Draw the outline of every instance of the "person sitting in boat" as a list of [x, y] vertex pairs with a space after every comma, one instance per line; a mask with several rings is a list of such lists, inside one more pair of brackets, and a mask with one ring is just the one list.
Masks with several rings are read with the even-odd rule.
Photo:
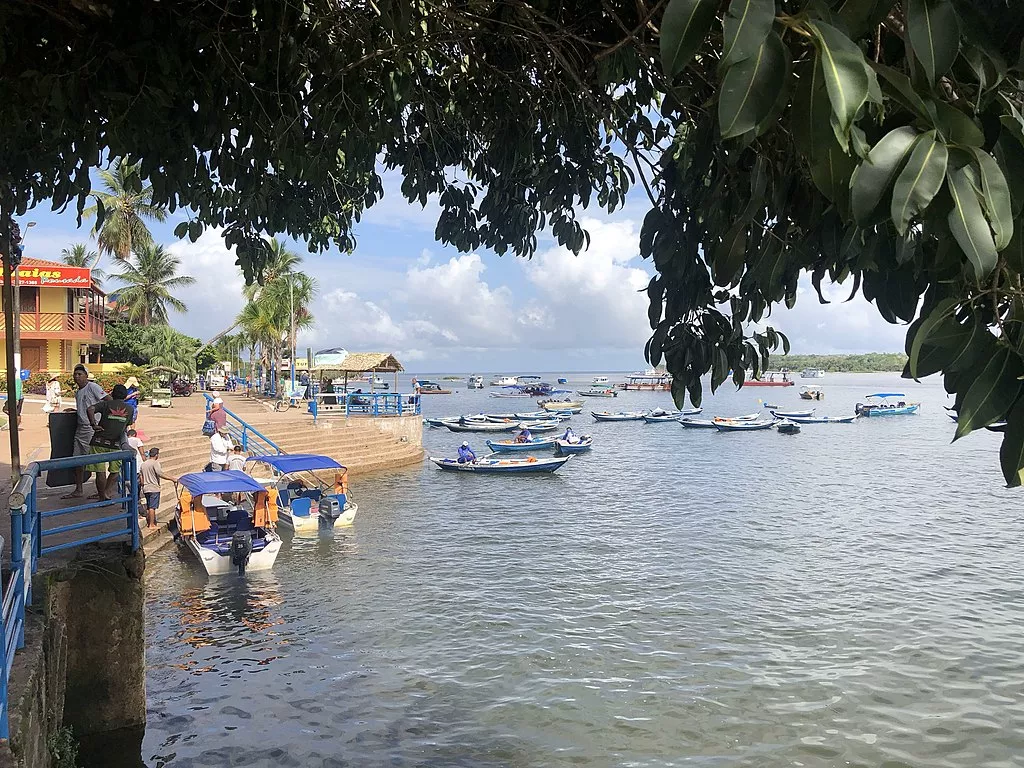
[[571, 427], [567, 427], [561, 439], [571, 444], [576, 444], [580, 442], [580, 438], [578, 436]]
[[532, 439], [532, 435], [527, 427], [523, 427], [517, 434], [514, 441], [516, 443], [529, 443]]
[[464, 441], [458, 450], [458, 463], [474, 463], [476, 460], [476, 456], [470, 447], [468, 442]]

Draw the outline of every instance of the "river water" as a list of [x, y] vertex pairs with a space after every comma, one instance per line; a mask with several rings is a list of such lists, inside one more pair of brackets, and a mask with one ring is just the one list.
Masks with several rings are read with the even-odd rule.
[[[207, 579], [197, 564], [169, 547], [151, 558], [148, 573], [148, 720], [141, 759], [148, 766], [515, 766], [1024, 766], [1024, 665], [1020, 494], [1003, 488], [998, 468], [998, 435], [982, 432], [950, 445], [954, 427], [941, 407], [949, 403], [938, 381], [917, 384], [887, 375], [829, 375], [818, 413], [846, 415], [871, 391], [901, 391], [924, 404], [919, 415], [861, 420], [851, 425], [806, 425], [796, 437], [767, 432], [725, 434], [642, 423], [595, 424], [585, 412], [571, 423], [595, 437], [595, 448], [551, 476], [493, 477], [444, 474], [429, 464], [352, 482], [360, 513], [352, 530], [287, 541], [272, 573]], [[706, 402], [705, 415], [737, 415], [757, 410], [758, 398], [796, 408], [798, 388], [727, 390]], [[488, 399], [486, 390], [423, 399], [425, 415], [532, 409], [532, 401]], [[671, 406], [668, 393], [624, 393], [616, 400], [591, 400], [595, 410]], [[452, 456], [463, 435], [425, 428], [427, 453]], [[484, 436], [469, 436], [478, 453], [487, 453]]]

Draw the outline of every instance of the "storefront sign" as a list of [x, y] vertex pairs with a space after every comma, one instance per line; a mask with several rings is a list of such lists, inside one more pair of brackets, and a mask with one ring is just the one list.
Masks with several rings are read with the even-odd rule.
[[75, 288], [89, 288], [91, 284], [91, 270], [87, 268], [75, 267], [51, 267], [20, 266], [18, 270], [18, 281], [21, 286], [41, 286]]

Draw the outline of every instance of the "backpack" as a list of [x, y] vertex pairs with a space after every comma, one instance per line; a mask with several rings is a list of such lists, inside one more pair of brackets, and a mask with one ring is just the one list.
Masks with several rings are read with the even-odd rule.
[[205, 420], [201, 431], [203, 436], [212, 437], [216, 433], [217, 429], [216, 422], [209, 418]]

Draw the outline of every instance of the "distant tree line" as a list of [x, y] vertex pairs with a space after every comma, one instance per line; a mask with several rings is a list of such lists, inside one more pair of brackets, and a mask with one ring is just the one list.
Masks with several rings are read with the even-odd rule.
[[798, 371], [806, 368], [819, 368], [829, 372], [861, 373], [876, 372], [902, 372], [907, 363], [907, 355], [903, 353], [869, 353], [854, 355], [788, 355], [774, 358], [776, 366]]

